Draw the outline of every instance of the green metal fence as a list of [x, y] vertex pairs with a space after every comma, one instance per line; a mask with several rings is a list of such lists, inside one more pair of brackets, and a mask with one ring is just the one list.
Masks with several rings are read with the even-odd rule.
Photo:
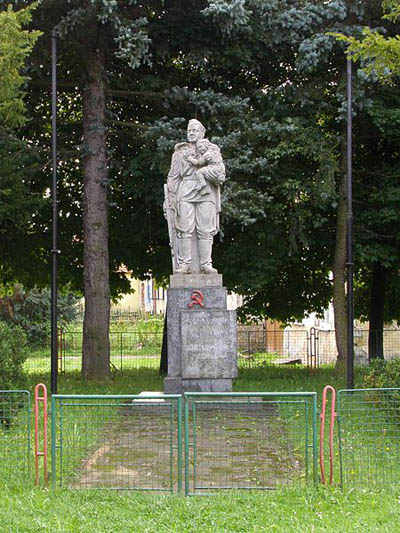
[[22, 483], [29, 477], [30, 471], [30, 460], [31, 450], [30, 446], [31, 436], [31, 408], [30, 395], [28, 391], [18, 390], [14, 391], [4, 390], [0, 390], [0, 397], [0, 480], [4, 483]]
[[400, 389], [396, 388], [384, 389], [340, 390], [338, 394], [338, 403], [337, 408], [339, 428], [340, 470], [342, 485], [355, 486], [372, 488], [381, 486], [390, 487], [399, 486], [400, 482]]
[[316, 393], [185, 393], [185, 491], [186, 495], [203, 493], [224, 489], [272, 489], [283, 486], [303, 485], [310, 481], [317, 482], [317, 414]]
[[52, 475], [53, 485], [74, 488], [99, 488], [132, 489], [179, 492], [182, 487], [182, 449], [181, 420], [182, 414], [181, 397], [177, 395], [159, 395], [150, 393], [145, 395], [94, 396], [76, 395], [52, 395]]
[[[180, 492], [185, 481], [185, 494], [204, 494], [226, 489], [257, 489], [266, 490], [281, 487], [303, 486], [318, 481], [317, 457], [317, 393], [287, 392], [245, 393], [187, 393], [183, 396], [149, 393], [138, 395], [53, 395], [51, 419], [52, 486], [75, 488], [105, 488]], [[339, 459], [333, 464], [340, 474], [333, 477], [344, 486], [358, 486], [363, 488], [400, 487], [400, 388], [382, 389], [340, 390], [337, 395], [338, 447], [333, 448]], [[31, 399], [28, 391], [0, 391], [0, 481], [20, 485], [33, 480], [30, 463], [32, 434], [31, 429]]]

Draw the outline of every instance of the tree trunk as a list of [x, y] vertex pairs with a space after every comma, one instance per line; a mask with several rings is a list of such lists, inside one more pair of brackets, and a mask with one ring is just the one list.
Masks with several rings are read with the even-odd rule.
[[109, 316], [110, 312], [108, 234], [108, 215], [107, 180], [108, 176], [105, 127], [104, 123], [105, 107], [104, 54], [98, 48], [95, 52], [88, 53], [86, 66], [87, 78], [84, 94], [83, 115], [84, 144], [85, 148], [84, 159], [84, 196], [83, 219], [84, 241], [84, 279], [85, 309], [83, 329], [83, 346], [82, 375], [85, 379], [105, 380], [110, 378]]
[[337, 366], [341, 366], [345, 364], [347, 360], [347, 313], [345, 288], [346, 276], [346, 236], [347, 230], [346, 223], [347, 207], [346, 184], [346, 145], [343, 139], [342, 148], [341, 166], [342, 170], [340, 179], [338, 201], [336, 216], [336, 239], [333, 266], [333, 296], [334, 318], [336, 342], [338, 353], [337, 362]]
[[372, 276], [371, 291], [369, 313], [369, 330], [368, 347], [369, 361], [376, 359], [384, 359], [383, 338], [384, 314], [385, 289], [386, 285], [387, 271], [385, 267], [379, 263], [374, 263], [373, 267]]

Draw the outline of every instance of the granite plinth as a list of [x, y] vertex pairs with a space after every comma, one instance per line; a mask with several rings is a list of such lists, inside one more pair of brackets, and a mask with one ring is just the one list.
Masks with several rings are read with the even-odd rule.
[[[196, 286], [180, 288], [174, 287], [168, 289], [167, 310], [167, 319], [168, 375], [164, 382], [164, 389], [165, 393], [202, 392], [230, 392], [232, 388], [232, 379], [237, 377], [237, 340], [236, 311], [227, 310], [227, 293], [224, 287]], [[194, 290], [202, 292], [201, 305], [193, 300]]]
[[192, 274], [174, 274], [170, 276], [170, 288], [194, 288], [217, 287], [222, 287], [222, 274], [206, 274], [194, 273]]
[[181, 311], [181, 370], [183, 379], [217, 379], [237, 377], [237, 347], [236, 324], [236, 312], [223, 309], [222, 310], [185, 310]]
[[[167, 335], [168, 357], [168, 377], [182, 376], [182, 345], [181, 322], [181, 312], [188, 310], [192, 300], [193, 288], [169, 288], [167, 292], [167, 316], [168, 328]], [[226, 309], [227, 305], [227, 293], [225, 288], [221, 287], [203, 287], [198, 289], [203, 293], [203, 304], [205, 309]], [[190, 310], [195, 313], [197, 305]]]

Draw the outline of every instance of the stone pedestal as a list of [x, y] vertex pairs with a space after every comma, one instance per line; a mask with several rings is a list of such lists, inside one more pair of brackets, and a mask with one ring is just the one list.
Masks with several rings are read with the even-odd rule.
[[212, 275], [195, 274], [191, 275], [175, 275], [171, 276], [167, 299], [168, 357], [168, 375], [164, 381], [164, 393], [181, 393], [187, 391], [210, 392], [230, 392], [232, 388], [232, 379], [237, 377], [237, 345], [236, 312], [227, 310], [227, 291], [222, 285], [222, 276], [218, 274]]

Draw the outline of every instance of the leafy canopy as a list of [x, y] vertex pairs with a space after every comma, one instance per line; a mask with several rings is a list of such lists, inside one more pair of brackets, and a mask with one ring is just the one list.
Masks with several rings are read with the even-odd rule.
[[[340, 40], [349, 43], [347, 51], [353, 61], [361, 61], [364, 65], [363, 70], [368, 74], [375, 74], [381, 83], [390, 83], [393, 76], [400, 74], [400, 36], [396, 35], [391, 37], [386, 37], [379, 32], [383, 28], [373, 29], [369, 27], [363, 27], [361, 39], [353, 36], [348, 36], [338, 33], [331, 33]], [[382, 18], [395, 22], [399, 20], [400, 16], [400, 0], [383, 0], [382, 7], [386, 13]]]
[[10, 127], [17, 127], [23, 124], [25, 120], [25, 107], [23, 101], [23, 97], [24, 93], [22, 87], [25, 82], [28, 78], [21, 73], [22, 68], [37, 39], [41, 34], [39, 30], [31, 31], [21, 29], [31, 21], [32, 11], [38, 3], [34, 3], [29, 6], [16, 12], [14, 12], [10, 4], [6, 11], [0, 12], [0, 122], [4, 125]]

